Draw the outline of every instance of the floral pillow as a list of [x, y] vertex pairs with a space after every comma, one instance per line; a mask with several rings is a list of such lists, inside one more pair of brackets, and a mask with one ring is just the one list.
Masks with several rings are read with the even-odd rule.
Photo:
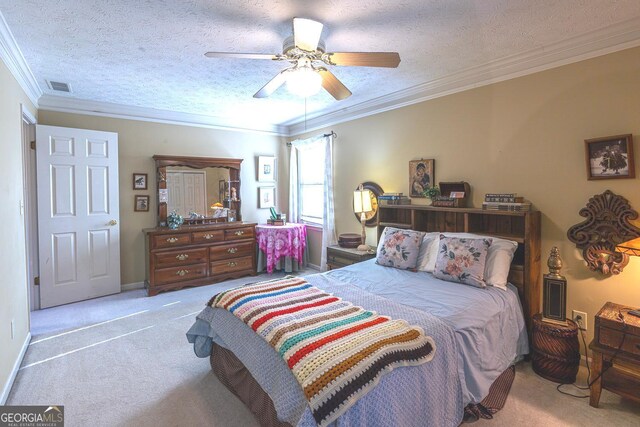
[[376, 262], [381, 265], [388, 266], [400, 269], [415, 269], [418, 257], [421, 242], [425, 233], [417, 231], [387, 227], [384, 231], [378, 250]]
[[439, 249], [435, 269], [433, 275], [439, 279], [466, 284], [477, 287], [485, 288], [484, 274], [485, 266], [488, 250], [492, 243], [492, 238], [483, 238], [479, 239], [446, 237], [441, 234]]

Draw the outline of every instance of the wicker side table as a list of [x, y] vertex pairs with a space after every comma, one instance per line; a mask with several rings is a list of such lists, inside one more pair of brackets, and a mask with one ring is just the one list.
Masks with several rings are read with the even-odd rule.
[[533, 318], [532, 349], [532, 368], [536, 373], [544, 378], [554, 382], [568, 384], [575, 382], [580, 360], [578, 333], [578, 327], [575, 322], [567, 319], [568, 325], [565, 325], [543, 322], [541, 314], [536, 314]]

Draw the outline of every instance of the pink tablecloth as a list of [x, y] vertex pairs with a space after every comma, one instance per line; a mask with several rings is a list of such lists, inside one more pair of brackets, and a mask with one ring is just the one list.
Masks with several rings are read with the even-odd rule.
[[303, 262], [306, 243], [306, 226], [303, 224], [292, 223], [282, 226], [260, 225], [256, 226], [256, 237], [259, 248], [266, 256], [267, 273], [272, 273], [278, 261], [283, 258], [290, 257], [299, 262]]

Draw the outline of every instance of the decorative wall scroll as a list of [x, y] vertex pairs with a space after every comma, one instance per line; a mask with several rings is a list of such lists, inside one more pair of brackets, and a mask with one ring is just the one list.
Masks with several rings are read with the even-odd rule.
[[640, 236], [640, 230], [629, 222], [638, 218], [638, 213], [632, 209], [628, 201], [623, 197], [615, 194], [609, 190], [590, 198], [586, 206], [579, 211], [579, 215], [588, 219], [573, 226], [568, 230], [567, 235], [570, 241], [576, 244], [577, 248], [581, 249], [588, 268], [606, 275], [611, 274], [619, 274], [627, 264], [629, 260], [628, 255], [620, 253], [615, 251], [616, 245], [636, 237]]

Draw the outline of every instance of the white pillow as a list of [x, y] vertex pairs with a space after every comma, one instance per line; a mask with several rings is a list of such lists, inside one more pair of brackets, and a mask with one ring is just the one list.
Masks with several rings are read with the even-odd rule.
[[435, 269], [436, 260], [439, 246], [440, 232], [429, 232], [424, 235], [420, 248], [416, 269], [419, 271], [423, 271], [433, 273]]
[[[500, 288], [506, 291], [507, 281], [511, 263], [515, 252], [518, 246], [517, 242], [491, 236], [481, 235], [470, 233], [453, 233], [444, 232], [438, 233], [435, 243], [429, 246], [427, 255], [425, 254], [425, 263], [421, 264], [421, 258], [418, 259], [418, 269], [423, 271], [434, 272], [439, 248], [439, 235], [442, 234], [447, 237], [466, 238], [493, 238], [491, 246], [489, 247], [485, 263], [484, 280], [488, 285]], [[424, 265], [424, 270], [420, 267]]]

